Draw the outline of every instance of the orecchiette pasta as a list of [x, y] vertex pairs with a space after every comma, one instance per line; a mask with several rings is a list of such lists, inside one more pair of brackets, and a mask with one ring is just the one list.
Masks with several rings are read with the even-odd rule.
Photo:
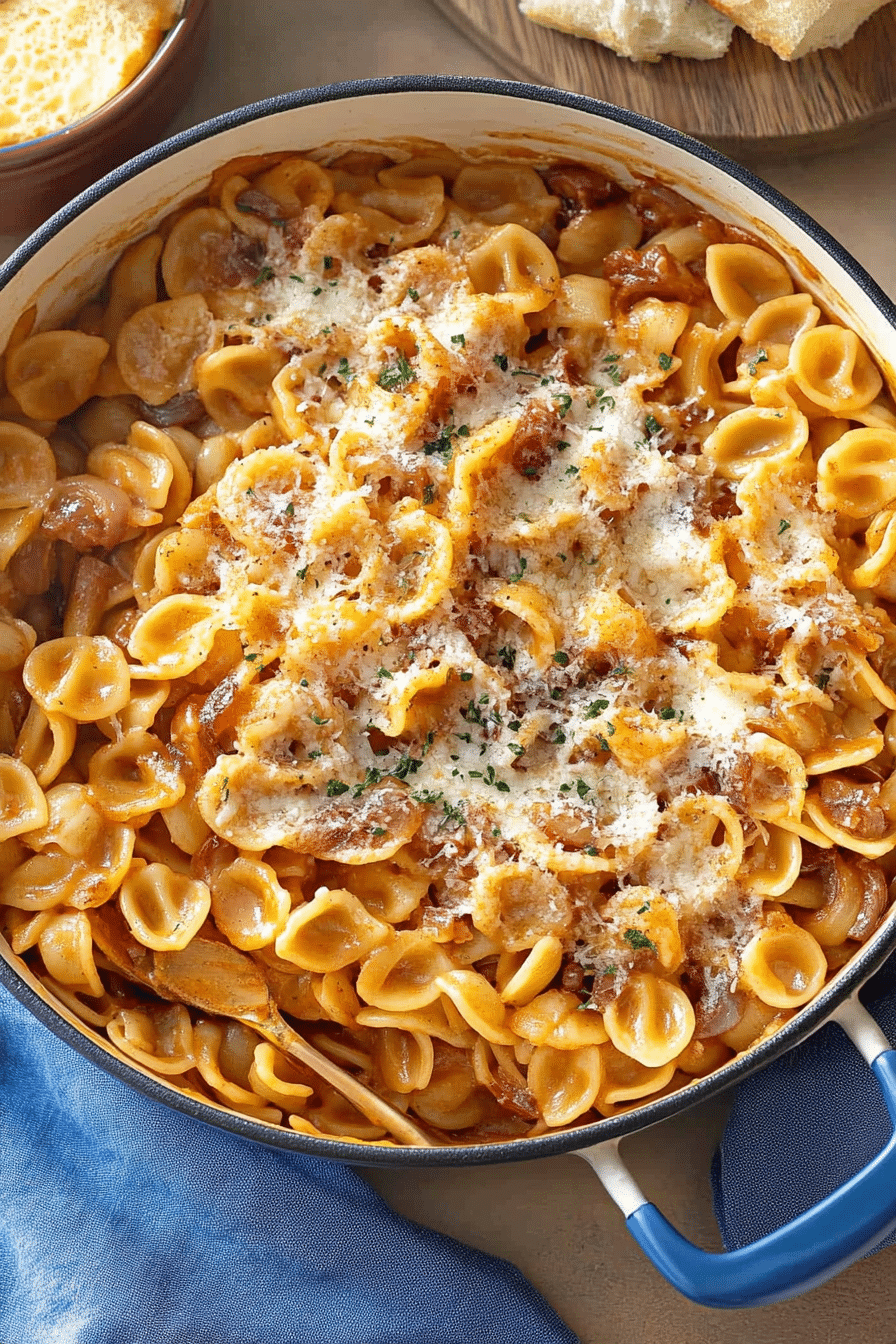
[[444, 1143], [489, 1142], [590, 1123], [705, 1076], [788, 1021], [869, 938], [889, 908], [896, 865], [896, 410], [882, 373], [860, 336], [829, 317], [773, 251], [648, 181], [626, 190], [588, 165], [476, 162], [437, 148], [431, 154], [249, 157], [215, 172], [208, 192], [123, 250], [100, 293], [67, 325], [40, 331], [27, 313], [9, 341], [0, 440], [0, 914], [8, 943], [60, 1002], [125, 1059], [187, 1093], [267, 1124], [359, 1144], [395, 1141], [323, 1078], [273, 1044], [260, 1020], [227, 1021], [176, 978], [178, 965], [220, 972], [247, 1013], [267, 998], [309, 1041], [325, 1074], [336, 1063]]

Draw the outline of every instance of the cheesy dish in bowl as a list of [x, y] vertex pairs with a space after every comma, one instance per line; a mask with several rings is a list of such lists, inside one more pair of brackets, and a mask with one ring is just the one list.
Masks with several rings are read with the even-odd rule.
[[[707, 1078], [778, 1031], [859, 956], [888, 912], [896, 835], [893, 662], [896, 583], [896, 413], [878, 356], [785, 243], [641, 158], [639, 141], [530, 132], [510, 146], [499, 136], [326, 135], [326, 104], [311, 117], [247, 123], [144, 170], [171, 187], [165, 205], [128, 236], [101, 205], [68, 222], [82, 297], [75, 306], [33, 284], [8, 323], [2, 420], [3, 681], [0, 914], [13, 961], [27, 981], [123, 1061], [195, 1102], [312, 1139], [483, 1146], [581, 1131]], [[197, 167], [208, 143], [217, 151], [212, 172]]]

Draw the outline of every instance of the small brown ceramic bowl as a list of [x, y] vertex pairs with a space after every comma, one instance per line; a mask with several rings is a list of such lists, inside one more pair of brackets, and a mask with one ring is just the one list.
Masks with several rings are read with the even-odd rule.
[[0, 148], [0, 233], [23, 233], [36, 227], [71, 198], [130, 157], [157, 141], [191, 91], [207, 36], [210, 0], [184, 0], [182, 14], [145, 67], [123, 90], [91, 114], [68, 127], [31, 141]]

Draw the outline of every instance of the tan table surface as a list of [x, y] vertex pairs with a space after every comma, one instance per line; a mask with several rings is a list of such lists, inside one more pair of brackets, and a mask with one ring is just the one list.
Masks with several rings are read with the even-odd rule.
[[[868, 1344], [893, 1344], [896, 1339], [896, 1248], [859, 1264], [832, 1283], [795, 1302], [746, 1312], [707, 1311], [682, 1300], [656, 1273], [627, 1234], [621, 1216], [583, 1162], [571, 1156], [537, 1162], [455, 1171], [367, 1173], [372, 1184], [402, 1213], [516, 1263], [586, 1344]], [[214, 0], [212, 42], [194, 94], [173, 129], [185, 127], [229, 109], [280, 92], [339, 80], [408, 73], [442, 73], [501, 76], [503, 72], [451, 27], [426, 0], [262, 0]], [[896, 297], [896, 125], [861, 132], [851, 148], [784, 162], [774, 154], [754, 157], [750, 166], [807, 210], [852, 251], [891, 296]], [[624, 1148], [648, 1195], [689, 1235], [708, 1248], [719, 1246], [708, 1194], [708, 1167], [725, 1115], [722, 1099], [635, 1137]], [[0, 256], [20, 240], [0, 237]], [[770, 1155], [771, 1162], [786, 1164], [787, 1153]]]

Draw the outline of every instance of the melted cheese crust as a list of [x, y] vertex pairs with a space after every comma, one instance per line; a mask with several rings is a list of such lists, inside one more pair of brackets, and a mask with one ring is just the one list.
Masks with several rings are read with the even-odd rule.
[[[518, 1136], [602, 1116], [715, 1068], [790, 1017], [873, 930], [885, 907], [896, 825], [890, 600], [896, 600], [896, 413], [865, 347], [799, 292], [779, 258], [650, 183], [627, 195], [590, 168], [469, 167], [450, 155], [407, 165], [353, 156], [327, 169], [304, 157], [218, 175], [210, 195], [124, 254], [89, 329], [27, 335], [7, 359], [9, 391], [29, 423], [54, 420], [83, 444], [95, 523], [73, 531], [72, 489], [25, 425], [7, 425], [10, 457], [41, 461], [46, 477], [41, 527], [101, 568], [68, 573], [70, 613], [54, 644], [37, 638], [25, 597], [10, 604], [27, 689], [53, 735], [52, 768], [30, 737], [16, 745], [15, 784], [34, 801], [3, 833], [36, 857], [12, 864], [3, 891], [17, 950], [30, 952], [59, 993], [103, 997], [109, 963], [151, 986], [167, 985], [160, 962], [224, 940], [259, 964], [281, 1010], [318, 1027], [319, 1048], [450, 1139]], [[379, 1142], [388, 1131], [307, 1072], [285, 1093], [251, 1034], [241, 1041], [268, 1082], [230, 1076], [189, 1015], [176, 1027], [122, 1016], [111, 1007], [109, 1033], [125, 1054], [193, 1061], [212, 1097], [308, 1132]], [[66, 870], [38, 918], [23, 892], [49, 854]], [[65, 828], [67, 808], [91, 836], [114, 822], [101, 859]], [[40, 363], [81, 369], [65, 389]], [[87, 915], [99, 888], [117, 915]]]

